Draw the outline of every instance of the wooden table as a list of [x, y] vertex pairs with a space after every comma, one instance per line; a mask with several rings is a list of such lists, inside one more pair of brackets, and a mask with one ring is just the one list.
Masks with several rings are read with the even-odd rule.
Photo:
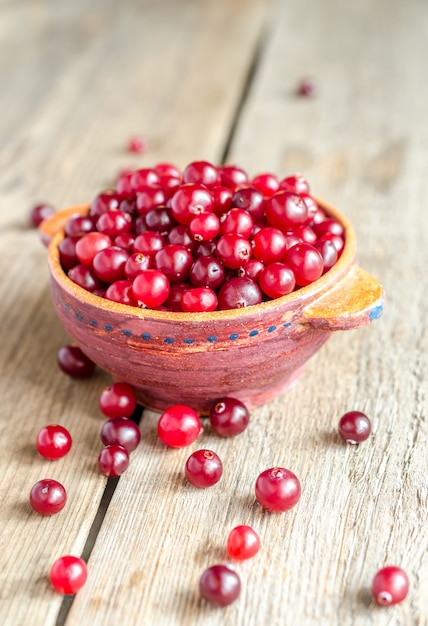
[[[428, 9], [424, 0], [296, 1], [229, 0], [116, 2], [112, 0], [7, 2], [0, 3], [1, 116], [0, 221], [1, 470], [0, 625], [5, 626], [186, 625], [280, 626], [358, 625], [428, 625], [427, 318], [428, 142], [426, 64], [428, 56]], [[98, 190], [108, 186], [122, 167], [148, 166], [164, 159], [181, 165], [200, 158], [216, 162], [237, 162], [253, 174], [269, 170], [282, 176], [301, 170], [310, 181], [314, 192], [341, 208], [357, 228], [360, 264], [384, 284], [389, 305], [383, 318], [368, 328], [335, 335], [309, 364], [299, 383], [287, 394], [252, 412], [250, 428], [234, 440], [220, 440], [207, 430], [199, 443], [216, 450], [225, 463], [225, 475], [217, 487], [202, 491], [187, 486], [181, 470], [190, 450], [166, 451], [156, 437], [157, 414], [145, 410], [141, 422], [142, 442], [126, 473], [113, 485], [98, 472], [96, 460], [101, 447], [98, 396], [110, 379], [102, 372], [84, 383], [65, 377], [56, 366], [56, 352], [68, 339], [50, 303], [46, 252], [27, 223], [28, 210], [36, 201], [49, 201], [59, 208], [91, 199]], [[198, 580], [205, 567], [225, 559], [225, 538], [237, 523], [253, 524], [261, 536], [263, 548], [253, 560], [237, 565], [243, 584], [241, 598], [225, 610], [211, 608], [198, 597]], [[279, 516], [266, 513], [255, 502], [252, 486], [260, 470], [283, 464], [301, 477], [303, 495], [295, 509]], [[385, 564], [398, 564], [407, 570], [411, 584], [409, 597], [395, 608], [379, 608], [370, 599], [370, 584], [375, 571]], [[84, 555], [90, 572], [86, 586], [72, 599], [55, 594], [46, 577], [52, 561], [63, 554]], [[28, 507], [29, 488], [42, 477], [56, 478], [68, 488], [68, 504], [60, 514], [44, 519]], [[34, 442], [40, 427], [57, 421], [70, 429], [75, 441], [70, 455], [57, 462], [44, 461], [36, 452]], [[335, 431], [340, 414], [357, 408], [372, 417], [372, 439], [358, 447], [345, 446]], [[316, 98], [298, 98], [295, 87], [304, 76], [315, 76], [320, 90]], [[143, 133], [151, 143], [145, 155], [133, 156], [125, 150], [130, 135]]]

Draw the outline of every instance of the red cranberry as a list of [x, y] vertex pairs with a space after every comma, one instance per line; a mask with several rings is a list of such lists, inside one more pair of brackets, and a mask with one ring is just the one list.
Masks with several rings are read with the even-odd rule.
[[154, 186], [158, 186], [160, 182], [160, 178], [157, 172], [152, 169], [148, 168], [141, 168], [132, 173], [129, 183], [131, 188], [133, 192], [139, 192], [147, 187]]
[[224, 397], [215, 402], [210, 409], [209, 416], [211, 427], [217, 434], [223, 437], [232, 437], [237, 435], [244, 431], [248, 426], [250, 417], [248, 409], [240, 400], [232, 397]]
[[344, 414], [339, 421], [339, 434], [344, 440], [351, 444], [357, 444], [367, 440], [371, 433], [371, 424], [369, 419], [365, 414], [358, 411], [351, 411]]
[[278, 228], [272, 227], [267, 227], [259, 230], [253, 237], [253, 256], [257, 259], [262, 260], [265, 265], [276, 262], [281, 261], [286, 251], [287, 242], [284, 234]]
[[307, 206], [300, 196], [286, 191], [280, 191], [267, 200], [265, 210], [266, 218], [271, 225], [284, 231], [291, 230], [307, 222], [309, 218]]
[[300, 483], [296, 475], [289, 470], [281, 467], [277, 467], [263, 471], [257, 479], [255, 487], [255, 492], [257, 500], [262, 507], [272, 512], [283, 512], [291, 508], [297, 504], [301, 494], [301, 490]]
[[372, 593], [374, 598], [378, 604], [386, 606], [396, 605], [405, 599], [409, 590], [409, 581], [405, 571], [396, 566], [387, 566], [378, 571], [373, 580], [372, 585]]
[[199, 586], [201, 596], [212, 604], [223, 607], [232, 604], [239, 596], [241, 588], [241, 584], [239, 576], [230, 566], [224, 565], [214, 565], [204, 571], [200, 579]]
[[129, 455], [127, 451], [123, 446], [110, 444], [103, 449], [99, 455], [98, 460], [98, 465], [101, 472], [108, 477], [113, 478], [120, 476], [128, 468], [129, 462]]
[[295, 285], [295, 279], [293, 271], [286, 264], [277, 262], [266, 266], [260, 273], [258, 282], [263, 292], [269, 297], [275, 299], [291, 293], [294, 289]]
[[290, 193], [295, 194], [299, 194], [304, 193], [309, 194], [310, 190], [309, 185], [306, 179], [300, 174], [294, 174], [296, 175], [289, 176], [283, 179], [280, 183], [279, 188]]
[[222, 185], [216, 185], [210, 188], [210, 192], [212, 196], [213, 200], [213, 210], [216, 214], [220, 216], [226, 213], [231, 207], [233, 193], [231, 189]]
[[303, 78], [298, 85], [296, 91], [297, 95], [305, 97], [312, 97], [316, 96], [318, 91], [316, 83], [313, 78]]
[[73, 556], [63, 556], [56, 560], [51, 567], [49, 577], [51, 584], [58, 593], [66, 595], [74, 595], [83, 587], [86, 582], [88, 573], [86, 563], [80, 558]]
[[253, 231], [254, 223], [250, 213], [244, 209], [232, 208], [225, 216], [221, 223], [221, 234], [224, 235], [231, 233], [249, 239]]
[[170, 163], [162, 162], [157, 164], [154, 168], [155, 172], [161, 177], [168, 177], [172, 178], [181, 179], [181, 173], [178, 167]]
[[99, 232], [89, 232], [80, 239], [76, 244], [76, 254], [80, 262], [84, 265], [91, 266], [95, 255], [101, 250], [111, 246], [112, 244], [111, 238], [106, 234]]
[[254, 222], [256, 222], [262, 219], [264, 214], [264, 197], [262, 192], [253, 187], [244, 187], [237, 190], [232, 197], [232, 207], [246, 210], [251, 216]]
[[212, 211], [213, 207], [213, 199], [208, 189], [204, 186], [192, 183], [188, 183], [181, 186], [174, 194], [171, 199], [171, 206], [172, 212], [178, 223], [189, 225], [195, 215]]
[[168, 195], [165, 190], [160, 187], [144, 187], [137, 193], [136, 204], [136, 208], [139, 214], [144, 215], [154, 208], [166, 205]]
[[79, 237], [66, 237], [58, 244], [58, 248], [61, 266], [66, 272], [79, 263], [76, 253], [76, 243], [79, 241]]
[[246, 185], [249, 179], [247, 173], [241, 168], [237, 166], [233, 165], [227, 165], [219, 168], [220, 175], [221, 179], [221, 184], [232, 189], [234, 189], [239, 186]]
[[221, 286], [224, 280], [224, 276], [225, 274], [223, 266], [217, 259], [212, 256], [201, 256], [195, 260], [190, 269], [189, 277], [191, 282], [194, 287], [209, 287], [214, 290]]
[[148, 149], [148, 141], [145, 137], [138, 135], [134, 135], [129, 139], [128, 146], [128, 150], [133, 153], [140, 154], [144, 152]]
[[234, 528], [229, 534], [227, 541], [227, 551], [230, 557], [240, 561], [252, 558], [260, 549], [261, 544], [259, 536], [253, 528], [247, 525], [241, 525]]
[[251, 279], [245, 276], [232, 278], [223, 284], [218, 294], [219, 309], [223, 310], [248, 307], [262, 302], [262, 293], [258, 285]]
[[122, 233], [130, 232], [132, 227], [132, 218], [129, 213], [118, 210], [109, 210], [101, 215], [97, 220], [96, 225], [98, 232], [103, 233], [113, 238]]
[[42, 222], [46, 219], [50, 217], [55, 213], [55, 209], [51, 206], [47, 204], [42, 203], [36, 205], [31, 209], [29, 217], [30, 225], [35, 228], [38, 228]]
[[104, 388], [100, 396], [99, 405], [102, 412], [107, 418], [124, 417], [130, 417], [133, 413], [136, 407], [136, 397], [134, 389], [129, 384], [121, 382], [117, 382]]
[[199, 416], [193, 409], [185, 405], [179, 405], [171, 406], [163, 412], [158, 422], [158, 435], [162, 442], [167, 445], [174, 448], [180, 448], [189, 445], [195, 441], [202, 431], [202, 428]]
[[237, 269], [246, 263], [250, 258], [252, 253], [252, 247], [250, 241], [239, 235], [230, 233], [220, 237], [217, 242], [215, 253], [217, 257], [225, 268]]
[[283, 260], [290, 266], [294, 273], [297, 285], [301, 286], [305, 286], [320, 278], [323, 272], [323, 259], [321, 254], [313, 245], [303, 242], [288, 249]]
[[206, 488], [215, 485], [221, 478], [223, 470], [223, 465], [221, 460], [217, 454], [209, 450], [202, 449], [193, 452], [187, 460], [185, 466], [185, 473], [187, 480], [195, 486], [201, 488]]
[[133, 248], [133, 252], [141, 252], [141, 253], [153, 256], [160, 250], [164, 247], [165, 241], [163, 237], [160, 233], [148, 230], [141, 233], [136, 237]]
[[91, 206], [89, 211], [89, 215], [94, 217], [98, 217], [104, 213], [111, 210], [118, 210], [121, 199], [120, 193], [114, 190], [107, 190], [102, 192], [92, 201]]
[[265, 266], [263, 262], [257, 259], [250, 259], [245, 265], [237, 270], [238, 276], [246, 276], [250, 278], [254, 281], [258, 283], [260, 275]]
[[61, 511], [65, 506], [67, 499], [66, 491], [62, 484], [55, 480], [51, 479], [44, 479], [37, 482], [32, 488], [30, 494], [30, 504], [33, 509], [40, 514], [46, 516], [55, 514]]
[[194, 217], [193, 218], [189, 225], [190, 232], [196, 241], [211, 241], [220, 233], [220, 221], [215, 213], [203, 213]]
[[338, 253], [333, 243], [329, 240], [322, 241], [317, 241], [312, 245], [322, 254], [324, 268], [323, 273], [329, 270], [337, 261], [338, 257]]
[[156, 207], [147, 212], [145, 216], [145, 222], [147, 227], [149, 231], [154, 231], [166, 235], [177, 223], [172, 214], [171, 210], [166, 207]]
[[69, 237], [82, 237], [85, 233], [91, 232], [95, 230], [95, 226], [93, 218], [87, 215], [76, 214], [71, 216], [67, 222], [64, 229], [65, 235]]
[[141, 271], [132, 283], [132, 293], [137, 302], [149, 308], [155, 308], [161, 305], [167, 300], [170, 289], [170, 284], [165, 274], [161, 271], [157, 269], [149, 269]]
[[139, 252], [134, 252], [127, 260], [124, 269], [126, 275], [128, 279], [133, 279], [143, 270], [150, 269], [152, 266], [152, 258], [150, 255]]
[[276, 176], [272, 174], [268, 173], [265, 173], [255, 176], [252, 181], [252, 185], [262, 193], [265, 197], [269, 197], [275, 193], [279, 188], [279, 182]]
[[216, 310], [218, 305], [218, 300], [214, 291], [208, 287], [196, 287], [184, 291], [181, 298], [181, 307], [184, 312], [207, 312]]
[[137, 424], [127, 417], [115, 417], [117, 418], [108, 419], [104, 424], [101, 430], [101, 440], [105, 446], [112, 445], [122, 446], [128, 453], [135, 450], [139, 445], [141, 437], [140, 430]]
[[186, 166], [183, 172], [183, 183], [191, 183], [202, 184], [207, 186], [218, 185], [221, 181], [220, 175], [216, 168], [208, 162], [204, 161], [195, 161]]
[[68, 272], [68, 276], [70, 280], [84, 289], [92, 293], [99, 290], [103, 290], [104, 284], [102, 280], [97, 276], [92, 268], [85, 265], [80, 264], [71, 268]]
[[138, 304], [133, 294], [132, 285], [132, 280], [119, 280], [110, 284], [104, 295], [105, 299], [130, 306], [137, 307]]
[[93, 260], [93, 268], [97, 276], [102, 280], [110, 283], [125, 278], [125, 267], [129, 257], [128, 253], [123, 248], [112, 246], [102, 250], [96, 254]]
[[38, 434], [36, 440], [36, 448], [40, 455], [45, 458], [51, 460], [56, 460], [65, 456], [70, 451], [72, 444], [72, 439], [68, 430], [62, 426], [57, 424], [53, 424], [43, 427]]
[[189, 227], [190, 226], [183, 225], [182, 223], [171, 228], [167, 235], [167, 239], [169, 244], [175, 244], [184, 246], [192, 251], [196, 248], [197, 243], [193, 237]]
[[189, 283], [185, 282], [180, 282], [174, 283], [171, 286], [169, 295], [165, 303], [166, 307], [171, 311], [178, 311], [182, 312], [183, 310], [181, 306], [181, 300], [183, 293], [192, 287]]
[[184, 246], [173, 244], [169, 244], [158, 251], [154, 257], [154, 264], [155, 268], [161, 271], [166, 276], [170, 283], [179, 282], [187, 279], [193, 260], [191, 252]]
[[57, 361], [61, 370], [68, 375], [74, 378], [89, 378], [93, 373], [96, 367], [95, 363], [86, 356], [79, 347], [71, 345], [66, 345], [59, 349], [57, 356]]

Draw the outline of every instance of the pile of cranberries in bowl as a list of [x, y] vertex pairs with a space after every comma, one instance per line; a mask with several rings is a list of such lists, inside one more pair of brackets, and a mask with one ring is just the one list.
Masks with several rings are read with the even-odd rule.
[[129, 306], [169, 311], [202, 312], [242, 308], [284, 296], [317, 280], [336, 263], [344, 247], [344, 228], [338, 220], [328, 215], [311, 195], [308, 182], [299, 174], [279, 179], [269, 172], [251, 178], [238, 166], [215, 166], [205, 161], [194, 161], [181, 171], [169, 162], [120, 174], [115, 189], [103, 191], [95, 197], [85, 214], [76, 213], [68, 219], [59, 248], [61, 266], [72, 281], [97, 296]]

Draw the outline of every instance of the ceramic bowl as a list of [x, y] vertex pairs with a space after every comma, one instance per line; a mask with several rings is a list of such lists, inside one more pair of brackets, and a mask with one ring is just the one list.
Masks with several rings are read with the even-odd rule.
[[286, 296], [247, 308], [206, 313], [187, 313], [156, 311], [118, 304], [93, 295], [72, 282], [60, 266], [58, 244], [63, 237], [62, 228], [72, 213], [87, 211], [88, 205], [74, 207], [58, 213], [44, 222], [41, 228], [42, 239], [49, 244], [49, 262], [52, 298], [57, 313], [66, 331], [89, 358], [112, 375], [115, 380], [126, 381], [135, 387], [140, 402], [147, 407], [160, 411], [173, 404], [182, 402], [205, 414], [214, 400], [226, 395], [239, 398], [251, 408], [262, 404], [283, 393], [300, 375], [306, 362], [326, 341], [334, 331], [352, 329], [366, 325], [380, 317], [384, 304], [384, 294], [381, 285], [356, 263], [356, 234], [351, 224], [338, 210], [317, 198], [318, 203], [328, 214], [341, 222], [345, 229], [345, 247], [337, 264], [317, 281]]

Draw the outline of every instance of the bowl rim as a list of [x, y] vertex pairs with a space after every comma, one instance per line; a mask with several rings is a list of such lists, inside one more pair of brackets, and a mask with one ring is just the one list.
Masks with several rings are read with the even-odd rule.
[[[323, 292], [336, 279], [341, 280], [344, 273], [356, 260], [356, 237], [355, 230], [351, 222], [339, 210], [329, 203], [312, 194], [313, 198], [329, 217], [337, 219], [344, 228], [344, 246], [341, 256], [331, 269], [315, 281], [284, 296], [244, 308], [240, 308], [207, 312], [190, 312], [160, 311], [148, 308], [134, 307], [109, 300], [95, 295], [81, 287], [68, 278], [60, 263], [58, 245], [64, 237], [63, 228], [54, 234], [48, 246], [48, 261], [51, 277], [70, 294], [82, 302], [93, 307], [124, 315], [146, 320], [149, 319], [176, 322], [198, 322], [219, 320], [234, 320], [247, 314], [261, 313], [275, 309], [290, 302]], [[91, 205], [85, 204], [65, 209], [57, 214], [66, 213], [71, 216], [73, 212], [82, 214]]]

